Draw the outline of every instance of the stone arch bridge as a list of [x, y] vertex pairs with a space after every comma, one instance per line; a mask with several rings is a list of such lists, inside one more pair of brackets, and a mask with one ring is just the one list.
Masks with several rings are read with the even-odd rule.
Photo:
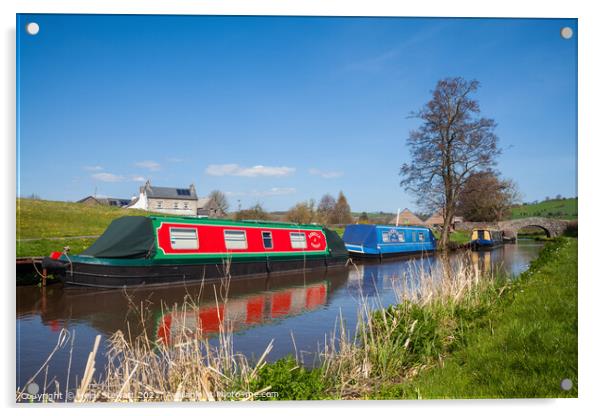
[[504, 237], [512, 239], [516, 238], [519, 230], [526, 227], [537, 227], [542, 229], [548, 237], [556, 237], [562, 235], [567, 228], [570, 222], [566, 220], [562, 220], [542, 217], [528, 217], [518, 219], [495, 222], [464, 222], [456, 224], [455, 229], [469, 231], [474, 228], [485, 227], [497, 228], [504, 232]]

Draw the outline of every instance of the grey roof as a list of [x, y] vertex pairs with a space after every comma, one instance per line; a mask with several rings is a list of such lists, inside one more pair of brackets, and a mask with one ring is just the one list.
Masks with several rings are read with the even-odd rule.
[[131, 203], [131, 199], [120, 198], [104, 197], [100, 197], [88, 196], [76, 202], [81, 203], [87, 200], [91, 199], [96, 200], [99, 204], [110, 205], [125, 206]]
[[158, 187], [156, 186], [149, 186], [145, 188], [146, 190], [146, 196], [149, 198], [162, 198], [169, 199], [192, 200], [197, 200], [197, 196], [195, 190], [187, 187], [185, 188]]

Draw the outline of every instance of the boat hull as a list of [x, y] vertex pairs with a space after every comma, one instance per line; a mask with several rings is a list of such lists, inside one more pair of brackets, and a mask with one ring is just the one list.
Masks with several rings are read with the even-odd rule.
[[129, 266], [74, 262], [61, 269], [55, 269], [54, 273], [64, 284], [73, 285], [108, 288], [120, 288], [125, 286], [158, 285], [177, 284], [181, 283], [218, 280], [228, 276], [232, 278], [286, 273], [332, 267], [342, 267], [346, 264], [347, 258], [342, 257], [338, 258], [322, 258], [276, 261], [257, 261], [221, 263], [189, 264], [170, 264], [139, 266]]
[[413, 258], [431, 256], [434, 254], [434, 250], [425, 251], [424, 250], [420, 251], [411, 251], [397, 252], [375, 253], [358, 252], [354, 251], [349, 251], [350, 258], [361, 260], [373, 260], [392, 259], [409, 258]]
[[504, 245], [503, 241], [498, 242], [484, 241], [472, 241], [470, 244], [471, 249], [474, 251], [486, 251], [493, 250], [500, 247]]

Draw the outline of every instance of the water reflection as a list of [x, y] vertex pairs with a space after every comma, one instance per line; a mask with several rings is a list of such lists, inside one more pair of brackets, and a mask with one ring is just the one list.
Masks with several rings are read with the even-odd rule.
[[[221, 322], [230, 323], [235, 331], [234, 348], [252, 358], [262, 352], [270, 341], [274, 338], [274, 347], [268, 359], [275, 360], [298, 349], [301, 354], [315, 352], [324, 341], [324, 336], [332, 331], [337, 319], [343, 317], [347, 327], [353, 329], [356, 323], [358, 304], [362, 299], [372, 299], [382, 307], [396, 302], [395, 287], [415, 287], [415, 278], [420, 273], [429, 273], [438, 267], [439, 257], [416, 258], [411, 261], [389, 261], [357, 264], [349, 267], [316, 272], [266, 277], [258, 277], [232, 280], [228, 288], [220, 284], [213, 284], [165, 287], [103, 290], [80, 288], [64, 288], [60, 285], [52, 285], [45, 288], [17, 286], [17, 384], [21, 385], [36, 371], [56, 343], [58, 332], [63, 328], [75, 331], [70, 380], [81, 377], [94, 337], [100, 333], [106, 338], [119, 329], [132, 338], [145, 329], [153, 334], [156, 340], [170, 343], [177, 330], [184, 328], [197, 332], [210, 339], [214, 338]], [[541, 247], [540, 243], [520, 242], [487, 252], [463, 253], [482, 273], [492, 273], [502, 270], [515, 275], [526, 269]], [[65, 350], [54, 356], [49, 372], [62, 382], [66, 377], [66, 369], [69, 363], [69, 353]], [[99, 372], [104, 366], [101, 349], [97, 364]], [[452, 257], [452, 262], [460, 259], [457, 255]], [[229, 294], [224, 302], [226, 289]]]
[[330, 285], [329, 281], [325, 280], [318, 283], [309, 283], [305, 286], [280, 289], [220, 301], [210, 302], [199, 305], [194, 304], [179, 308], [174, 306], [171, 311], [162, 314], [158, 321], [156, 333], [156, 340], [160, 340], [164, 343], [170, 344], [175, 334], [186, 333], [208, 337], [220, 331], [225, 325], [234, 331], [240, 331], [256, 325], [268, 324], [272, 321], [301, 314], [315, 309], [326, 304]]

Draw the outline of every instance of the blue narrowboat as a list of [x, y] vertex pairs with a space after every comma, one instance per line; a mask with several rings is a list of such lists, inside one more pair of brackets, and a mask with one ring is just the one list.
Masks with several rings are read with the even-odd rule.
[[436, 248], [436, 240], [431, 230], [427, 227], [407, 226], [395, 226], [360, 224], [355, 224], [346, 226], [344, 233], [343, 239], [350, 256], [357, 258], [379, 258], [408, 255], [433, 253]]
[[503, 245], [503, 233], [498, 230], [487, 228], [476, 228], [472, 230], [471, 236], [471, 240], [470, 245], [473, 250], [483, 250], [492, 249]]

